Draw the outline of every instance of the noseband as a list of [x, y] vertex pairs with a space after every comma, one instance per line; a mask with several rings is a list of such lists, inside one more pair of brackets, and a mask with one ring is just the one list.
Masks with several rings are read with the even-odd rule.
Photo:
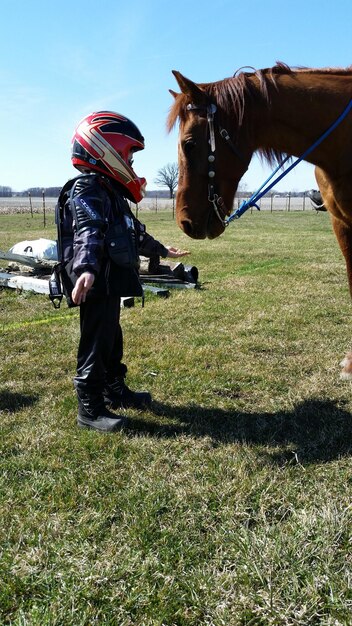
[[[216, 174], [215, 169], [215, 154], [216, 150], [215, 131], [215, 121], [214, 119], [217, 108], [215, 104], [211, 103], [206, 108], [208, 129], [209, 133], [209, 144], [210, 150], [208, 156], [209, 169], [208, 172], [208, 200], [212, 205], [216, 215], [224, 227], [228, 226], [228, 221], [225, 219], [228, 213], [228, 211], [222, 198], [216, 192], [215, 178]], [[248, 168], [246, 162], [243, 156], [231, 139], [227, 130], [221, 127], [217, 124], [219, 134], [225, 141], [237, 158], [246, 165], [245, 172]], [[204, 110], [204, 107], [197, 106], [192, 103], [187, 105], [187, 110]]]

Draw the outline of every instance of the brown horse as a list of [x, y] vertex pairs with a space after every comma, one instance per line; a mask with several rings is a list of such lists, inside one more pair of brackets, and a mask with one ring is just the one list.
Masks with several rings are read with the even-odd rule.
[[[168, 128], [172, 128], [178, 119], [180, 123], [179, 152], [179, 181], [176, 202], [177, 223], [188, 236], [198, 239], [218, 237], [226, 226], [226, 216], [231, 212], [235, 194], [240, 180], [247, 169], [254, 152], [258, 152], [271, 165], [280, 163], [287, 155], [299, 157], [340, 117], [352, 99], [352, 67], [345, 69], [292, 69], [281, 62], [272, 68], [249, 72], [241, 72], [232, 77], [212, 83], [196, 84], [178, 72], [173, 71], [182, 93], [171, 92], [175, 99], [168, 118]], [[352, 295], [352, 110], [338, 125], [305, 159], [314, 164], [317, 182], [325, 205], [331, 215], [333, 228], [346, 262], [350, 291]], [[342, 362], [343, 378], [352, 378], [352, 352]]]

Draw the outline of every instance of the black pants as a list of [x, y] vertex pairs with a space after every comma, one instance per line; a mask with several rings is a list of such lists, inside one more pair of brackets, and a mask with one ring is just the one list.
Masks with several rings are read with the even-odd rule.
[[98, 394], [103, 391], [106, 381], [111, 381], [117, 376], [124, 376], [128, 370], [122, 362], [123, 350], [123, 337], [120, 322], [120, 296], [107, 296], [103, 298], [91, 298], [80, 305], [80, 329], [81, 333], [77, 357], [77, 371], [74, 380], [75, 388], [87, 393]]

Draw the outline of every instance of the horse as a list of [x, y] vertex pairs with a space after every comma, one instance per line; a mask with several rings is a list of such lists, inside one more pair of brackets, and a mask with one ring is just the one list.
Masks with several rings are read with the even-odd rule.
[[[172, 129], [178, 120], [180, 125], [178, 148], [179, 177], [176, 198], [176, 217], [178, 225], [189, 236], [196, 239], [215, 238], [222, 234], [227, 224], [226, 218], [231, 212], [238, 184], [248, 168], [252, 156], [255, 152], [270, 165], [277, 165], [293, 157], [300, 157], [306, 153], [336, 120], [340, 122], [328, 136], [311, 150], [304, 160], [315, 165], [315, 175], [324, 205], [330, 213], [333, 229], [345, 260], [350, 292], [352, 296], [352, 113], [348, 109], [352, 102], [352, 68], [292, 68], [279, 61], [274, 67], [262, 69], [242, 68], [232, 77], [209, 83], [195, 83], [177, 71], [173, 71], [181, 93], [170, 90], [174, 100], [167, 119], [168, 131]], [[352, 353], [348, 353], [342, 363], [342, 378], [352, 379]]]

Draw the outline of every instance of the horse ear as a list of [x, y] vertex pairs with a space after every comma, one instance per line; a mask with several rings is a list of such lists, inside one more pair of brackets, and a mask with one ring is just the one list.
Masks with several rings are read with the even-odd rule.
[[193, 103], [198, 104], [204, 103], [206, 96], [204, 92], [197, 86], [197, 84], [192, 81], [184, 76], [179, 72], [175, 70], [171, 70], [174, 75], [181, 90], [181, 92], [190, 97]]
[[176, 99], [178, 95], [176, 92], [171, 89], [169, 89], [170, 94]]

